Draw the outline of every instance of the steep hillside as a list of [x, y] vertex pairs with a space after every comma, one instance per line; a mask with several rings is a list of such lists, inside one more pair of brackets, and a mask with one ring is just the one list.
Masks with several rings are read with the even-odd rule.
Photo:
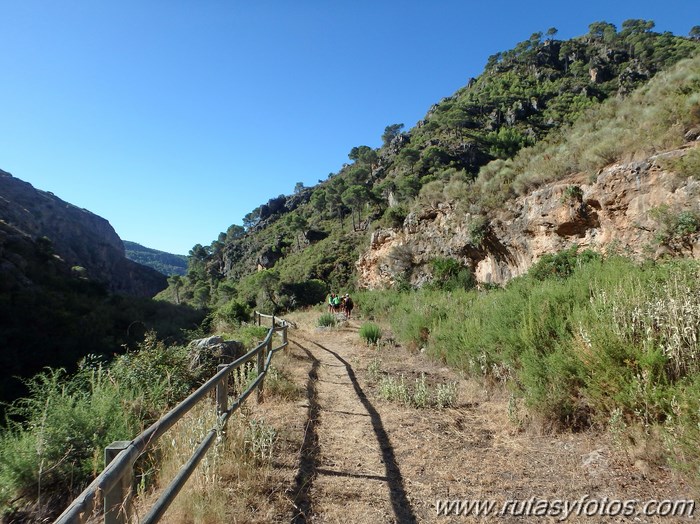
[[187, 260], [186, 256], [173, 254], [146, 247], [134, 242], [127, 241], [123, 241], [125, 249], [125, 255], [128, 259], [153, 269], [167, 276], [172, 275], [185, 275], [187, 267]]
[[[283, 308], [308, 301], [298, 286], [312, 279], [329, 289], [372, 285], [366, 269], [374, 263], [392, 277], [381, 279], [383, 285], [396, 283], [396, 269], [415, 286], [430, 280], [429, 258], [450, 257], [483, 279], [497, 282], [520, 272], [545, 249], [529, 252], [522, 263], [488, 270], [484, 264], [490, 255], [466, 237], [462, 248], [448, 249], [455, 241], [454, 228], [465, 228], [480, 237], [489, 235], [513, 218], [499, 215], [508, 202], [550, 180], [559, 180], [585, 171], [584, 179], [610, 163], [638, 154], [648, 156], [679, 146], [700, 120], [692, 98], [695, 87], [691, 70], [684, 85], [676, 82], [668, 104], [659, 109], [659, 123], [655, 126], [646, 118], [643, 136], [611, 145], [615, 136], [586, 151], [587, 132], [594, 133], [597, 121], [618, 122], [634, 116], [618, 112], [617, 105], [626, 101], [658, 75], [699, 50], [700, 41], [653, 31], [653, 21], [626, 20], [619, 32], [614, 25], [599, 21], [590, 25], [588, 34], [566, 41], [557, 40], [554, 27], [545, 34], [536, 33], [513, 49], [491, 56], [482, 75], [433, 106], [414, 128], [404, 132], [402, 124], [387, 125], [379, 149], [361, 145], [350, 148], [347, 164], [311, 189], [298, 184], [294, 195], [276, 197], [249, 212], [241, 226], [233, 225], [209, 246], [196, 245], [190, 253], [189, 271], [179, 295], [172, 289], [164, 294], [195, 303], [219, 306], [232, 301]], [[452, 208], [460, 216], [449, 229], [431, 228], [432, 242], [441, 248], [414, 256], [408, 249], [393, 249], [415, 239], [399, 231], [416, 228], [416, 217], [437, 217]], [[373, 230], [372, 251], [383, 238], [397, 237], [383, 259], [370, 262], [372, 252], [362, 256], [359, 282], [355, 263], [367, 247]], [[572, 129], [578, 129], [575, 143], [561, 142]], [[647, 96], [643, 103], [650, 104], [647, 118], [660, 100]], [[590, 127], [571, 128], [587, 114]], [[564, 247], [566, 242], [547, 244], [546, 249]]]
[[84, 268], [85, 276], [105, 285], [110, 291], [139, 296], [153, 296], [166, 286], [165, 277], [154, 270], [126, 259], [123, 243], [107, 220], [88, 211], [77, 207], [62, 200], [51, 193], [38, 190], [29, 184], [0, 170], [0, 219], [34, 239], [38, 239], [70, 266]]
[[183, 329], [196, 329], [205, 315], [187, 307], [152, 300], [141, 295], [153, 294], [165, 287], [166, 277], [149, 268], [124, 259], [121, 241], [107, 221], [87, 211], [80, 209], [0, 171], [0, 414], [4, 409], [2, 402], [10, 401], [27, 392], [23, 381], [47, 367], [72, 370], [86, 354], [108, 358], [139, 342], [147, 330], [157, 330], [159, 337], [181, 338]]

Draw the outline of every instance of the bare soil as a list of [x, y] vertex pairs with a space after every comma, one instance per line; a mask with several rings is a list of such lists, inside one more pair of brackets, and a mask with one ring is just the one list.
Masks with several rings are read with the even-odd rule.
[[[365, 346], [358, 335], [360, 321], [352, 320], [328, 331], [315, 328], [316, 313], [294, 315], [298, 328], [289, 331], [290, 345], [282, 359], [285, 372], [304, 390], [302, 396], [291, 402], [271, 397], [253, 409], [278, 430], [278, 439], [267, 482], [267, 502], [259, 506], [259, 522], [332, 523], [492, 522], [499, 520], [530, 522], [558, 522], [559, 517], [531, 516], [478, 517], [437, 515], [437, 499], [496, 500], [498, 509], [505, 500], [556, 499], [575, 501], [587, 496], [591, 499], [670, 499], [693, 498], [692, 488], [667, 468], [654, 462], [651, 450], [618, 446], [610, 433], [539, 434], [531, 429], [522, 429], [514, 416], [509, 395], [498, 386], [489, 390], [416, 352], [392, 345], [379, 348]], [[380, 376], [404, 376], [409, 384], [424, 373], [429, 384], [458, 382], [458, 400], [451, 408], [422, 408], [382, 399], [376, 369], [379, 361]], [[571, 517], [566, 522], [686, 522], [681, 518], [615, 517]]]

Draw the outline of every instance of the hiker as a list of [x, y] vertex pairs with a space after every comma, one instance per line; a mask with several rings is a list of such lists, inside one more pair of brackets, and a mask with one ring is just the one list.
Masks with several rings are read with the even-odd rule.
[[354, 304], [349, 294], [345, 294], [343, 301], [343, 307], [346, 319], [350, 319], [352, 311]]
[[335, 294], [331, 292], [328, 298], [328, 311], [329, 313], [333, 313], [334, 309], [333, 301], [335, 296]]
[[333, 305], [333, 311], [336, 313], [340, 312], [341, 300], [340, 296], [338, 294], [334, 294], [332, 303]]

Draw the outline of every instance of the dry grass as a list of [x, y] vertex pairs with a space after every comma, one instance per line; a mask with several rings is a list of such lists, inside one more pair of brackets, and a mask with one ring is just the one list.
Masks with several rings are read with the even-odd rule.
[[[225, 439], [218, 439], [192, 475], [161, 521], [174, 524], [231, 522], [260, 523], [288, 520], [293, 511], [288, 491], [294, 484], [294, 462], [283, 468], [285, 459], [278, 459], [278, 454], [295, 459], [303, 437], [304, 406], [299, 407], [300, 387], [305, 371], [304, 365], [287, 350], [275, 354], [273, 379], [265, 382], [265, 401], [258, 405], [253, 394], [242, 409], [232, 415], [225, 430]], [[192, 453], [203, 437], [216, 424], [214, 402], [204, 402], [195, 407], [185, 418], [162, 437], [160, 450], [162, 457], [156, 476], [155, 487], [140, 495], [137, 512], [141, 517], [147, 512], [164, 486], [168, 484]], [[247, 376], [233, 376], [234, 389], [247, 381]]]
[[[275, 359], [277, 365], [307, 396], [293, 400], [268, 394], [267, 401], [232, 419], [225, 444], [220, 444], [163, 522], [291, 522], [304, 511], [307, 522], [395, 522], [405, 517], [393, 497], [403, 491], [408, 508], [417, 522], [446, 522], [445, 517], [436, 517], [435, 502], [437, 498], [505, 499], [554, 498], [575, 500], [584, 495], [594, 498], [679, 498], [688, 496], [688, 486], [654, 460], [658, 450], [641, 436], [631, 440], [626, 430], [622, 441], [611, 431], [539, 435], [534, 424], [521, 424], [524, 411], [500, 385], [489, 386], [463, 377], [419, 353], [391, 344], [369, 349], [360, 342], [355, 321], [330, 333], [316, 331], [316, 311], [294, 314], [299, 329], [289, 333], [293, 343]], [[381, 399], [379, 378], [391, 375], [423, 380], [430, 384], [457, 383], [458, 396], [454, 406], [443, 409], [422, 409]], [[275, 432], [273, 448], [250, 446], [252, 415]], [[172, 457], [180, 464], [190, 452], [194, 421], [207, 418], [193, 413], [188, 430], [180, 438], [182, 449], [172, 446]], [[364, 400], [358, 396], [358, 386], [365, 394]], [[391, 464], [386, 462], [388, 448], [391, 452]], [[465, 517], [459, 522], [477, 522]]]

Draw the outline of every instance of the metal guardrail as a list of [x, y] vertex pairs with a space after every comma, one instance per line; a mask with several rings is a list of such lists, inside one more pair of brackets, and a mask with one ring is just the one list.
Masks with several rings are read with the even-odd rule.
[[[271, 319], [271, 326], [264, 341], [243, 356], [231, 363], [220, 365], [216, 374], [208, 380], [198, 389], [147, 429], [131, 441], [116, 441], [105, 449], [105, 468], [81, 494], [76, 498], [56, 520], [54, 524], [82, 524], [104, 512], [104, 524], [124, 524], [130, 521], [133, 511], [133, 467], [136, 460], [191, 409], [211, 392], [216, 391], [217, 424], [206, 435], [194, 453], [166, 488], [141, 522], [154, 523], [160, 519], [215, 440], [225, 427], [230, 416], [237, 410], [256, 388], [258, 401], [263, 401], [263, 383], [274, 353], [288, 345], [287, 334], [288, 322], [273, 315], [265, 315], [255, 311], [255, 321], [259, 326], [264, 319]], [[257, 364], [257, 378], [228, 407], [228, 374], [254, 358]], [[281, 335], [282, 343], [273, 348], [272, 338], [275, 333]]]

